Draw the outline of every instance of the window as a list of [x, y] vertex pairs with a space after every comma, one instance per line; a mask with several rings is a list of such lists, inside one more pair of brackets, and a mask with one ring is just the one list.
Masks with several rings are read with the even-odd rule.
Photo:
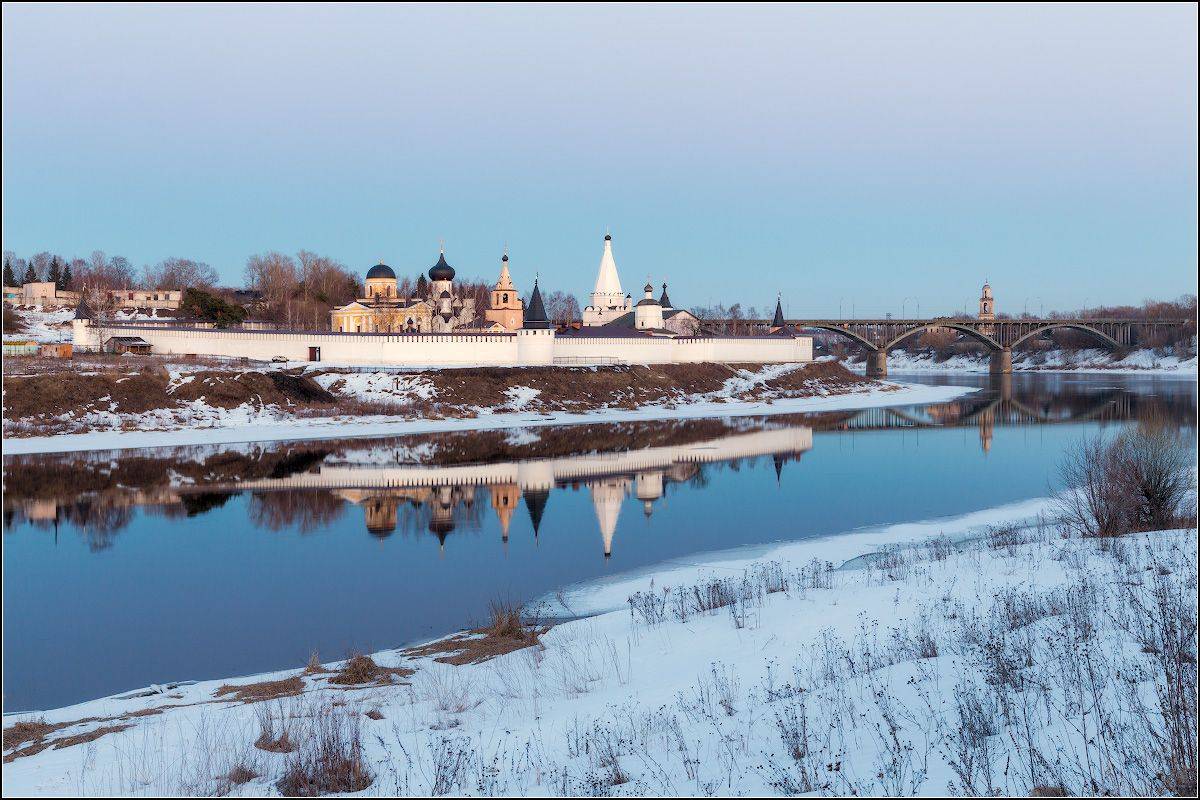
[[503, 303], [507, 305], [509, 298], [509, 296], [506, 292], [503, 296]]

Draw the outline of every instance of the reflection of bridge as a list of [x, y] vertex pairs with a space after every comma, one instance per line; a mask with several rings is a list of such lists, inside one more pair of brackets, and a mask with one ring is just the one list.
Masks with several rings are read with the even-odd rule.
[[870, 430], [977, 426], [980, 430], [980, 442], [984, 450], [990, 450], [994, 426], [1075, 423], [1093, 420], [1110, 421], [1127, 420], [1136, 417], [1137, 395], [1115, 388], [1098, 392], [1014, 395], [1012, 374], [999, 374], [992, 377], [990, 391], [968, 395], [960, 399], [936, 405], [912, 407], [881, 407], [824, 415], [825, 425], [815, 424], [816, 429], [851, 430]]
[[964, 318], [898, 319], [812, 319], [788, 320], [786, 324], [797, 328], [831, 332], [853, 340], [868, 350], [867, 376], [880, 377], [887, 375], [886, 356], [888, 351], [911, 336], [933, 330], [954, 330], [983, 344], [991, 354], [991, 372], [1003, 374], [1012, 372], [1012, 348], [1052, 330], [1059, 329], [1073, 330], [1086, 334], [1113, 351], [1134, 346], [1147, 331], [1164, 328], [1178, 328], [1186, 323], [1181, 320], [1139, 320], [1099, 318], [1057, 319], [981, 319]]

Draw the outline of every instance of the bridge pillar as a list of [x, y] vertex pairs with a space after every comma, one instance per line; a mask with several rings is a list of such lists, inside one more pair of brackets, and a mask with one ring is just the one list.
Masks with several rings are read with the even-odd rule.
[[886, 377], [888, 373], [887, 370], [887, 354], [885, 350], [870, 351], [867, 356], [866, 373], [866, 377]]
[[990, 364], [990, 373], [995, 374], [1012, 374], [1012, 353], [1011, 348], [1004, 348], [1000, 350], [992, 352]]

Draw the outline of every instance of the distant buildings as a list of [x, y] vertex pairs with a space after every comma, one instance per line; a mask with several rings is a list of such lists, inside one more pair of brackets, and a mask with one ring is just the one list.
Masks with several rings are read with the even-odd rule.
[[[21, 287], [4, 286], [3, 291], [3, 300], [11, 305], [37, 308], [44, 310], [75, 308], [81, 300], [82, 292], [59, 289], [54, 281], [24, 283]], [[146, 290], [123, 289], [104, 291], [101, 296], [107, 307], [114, 309], [176, 310], [180, 308], [183, 294], [181, 290], [152, 289]]]
[[71, 308], [78, 304], [80, 297], [80, 292], [59, 289], [54, 281], [24, 283], [21, 287], [4, 287], [4, 301], [16, 305], [46, 309]]

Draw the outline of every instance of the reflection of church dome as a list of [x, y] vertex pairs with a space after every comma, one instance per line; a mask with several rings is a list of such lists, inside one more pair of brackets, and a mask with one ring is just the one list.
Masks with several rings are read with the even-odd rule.
[[396, 276], [392, 268], [385, 264], [379, 263], [372, 267], [366, 275], [367, 279], [395, 279]]
[[440, 253], [438, 262], [428, 272], [429, 278], [434, 281], [452, 281], [455, 275], [455, 270], [445, 261], [444, 253]]
[[436, 535], [443, 536], [451, 532], [455, 529], [455, 524], [453, 520], [445, 519], [431, 519], [428, 525], [428, 530]]
[[377, 523], [368, 520], [366, 527], [369, 534], [380, 538], [387, 538], [394, 532], [395, 524]]

